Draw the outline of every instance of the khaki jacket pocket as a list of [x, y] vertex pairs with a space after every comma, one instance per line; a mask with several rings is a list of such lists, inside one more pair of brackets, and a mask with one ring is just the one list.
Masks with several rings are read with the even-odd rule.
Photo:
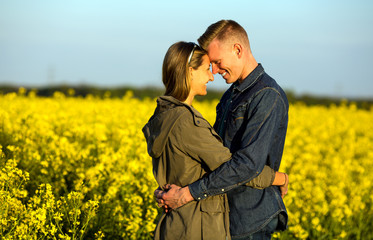
[[201, 202], [201, 219], [202, 231], [203, 239], [220, 240], [230, 239], [229, 228], [229, 214], [227, 201], [225, 195], [221, 195], [219, 196], [212, 196], [202, 201]]

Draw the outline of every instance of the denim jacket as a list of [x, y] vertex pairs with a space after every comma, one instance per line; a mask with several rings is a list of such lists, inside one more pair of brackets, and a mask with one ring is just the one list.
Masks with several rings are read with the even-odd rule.
[[288, 123], [288, 101], [286, 95], [279, 85], [265, 71], [260, 63], [241, 83], [237, 81], [225, 92], [217, 106], [217, 117], [214, 127], [224, 141], [224, 145], [230, 148], [233, 155], [231, 160], [225, 163], [207, 176], [189, 185], [190, 192], [195, 199], [200, 200], [210, 196], [227, 192], [230, 209], [230, 228], [232, 237], [243, 237], [258, 231], [268, 224], [273, 218], [279, 216], [279, 231], [287, 228], [287, 212], [278, 187], [274, 186], [263, 189], [256, 189], [242, 185], [258, 175], [266, 164], [277, 171], [280, 166]]

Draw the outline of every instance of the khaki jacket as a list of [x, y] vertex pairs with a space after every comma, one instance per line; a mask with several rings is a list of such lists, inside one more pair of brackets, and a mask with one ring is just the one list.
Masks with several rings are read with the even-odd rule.
[[[183, 187], [196, 181], [215, 169], [232, 157], [228, 148], [224, 147], [221, 139], [210, 124], [205, 120], [199, 112], [192, 107], [169, 96], [162, 96], [157, 99], [157, 107], [153, 115], [143, 129], [148, 148], [148, 152], [152, 159], [154, 176], [161, 187], [168, 183], [178, 185]], [[163, 213], [157, 225], [155, 232], [155, 239], [195, 240], [202, 239], [230, 239], [229, 228], [229, 209], [226, 194], [209, 197], [204, 200], [191, 202], [168, 213]], [[251, 182], [251, 186], [266, 187], [273, 183], [274, 172], [266, 167], [256, 180]]]

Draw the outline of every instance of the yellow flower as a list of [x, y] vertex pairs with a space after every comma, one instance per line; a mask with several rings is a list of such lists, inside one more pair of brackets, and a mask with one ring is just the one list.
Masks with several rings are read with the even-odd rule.
[[[25, 90], [20, 89], [18, 93], [0, 95], [0, 212], [0, 234], [8, 232], [9, 239], [74, 239], [87, 237], [85, 233], [89, 232], [99, 240], [106, 236], [115, 239], [134, 239], [151, 238], [158, 212], [153, 193], [157, 185], [152, 172], [152, 160], [148, 154], [145, 140], [141, 129], [152, 114], [156, 105], [155, 99], [137, 100], [130, 91], [121, 99], [109, 99], [109, 92], [103, 99], [90, 95], [84, 98], [73, 97], [73, 91], [68, 91], [68, 97], [57, 91], [52, 98], [42, 98], [30, 93], [26, 97]], [[370, 173], [373, 168], [373, 107], [369, 110], [359, 109], [355, 104], [344, 102], [338, 105], [324, 106], [307, 106], [301, 103], [290, 104], [287, 136], [280, 171], [287, 172], [290, 177], [289, 193], [284, 199], [289, 215], [289, 229], [274, 236], [275, 238], [292, 239], [322, 238], [326, 239], [353, 238], [359, 233], [362, 239], [371, 237], [372, 221], [373, 186]], [[195, 102], [194, 106], [213, 124], [217, 100], [209, 102]]]

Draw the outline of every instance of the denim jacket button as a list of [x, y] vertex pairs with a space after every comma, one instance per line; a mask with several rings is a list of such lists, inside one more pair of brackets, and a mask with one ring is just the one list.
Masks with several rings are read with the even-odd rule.
[[224, 189], [222, 189], [222, 192], [224, 192]]

